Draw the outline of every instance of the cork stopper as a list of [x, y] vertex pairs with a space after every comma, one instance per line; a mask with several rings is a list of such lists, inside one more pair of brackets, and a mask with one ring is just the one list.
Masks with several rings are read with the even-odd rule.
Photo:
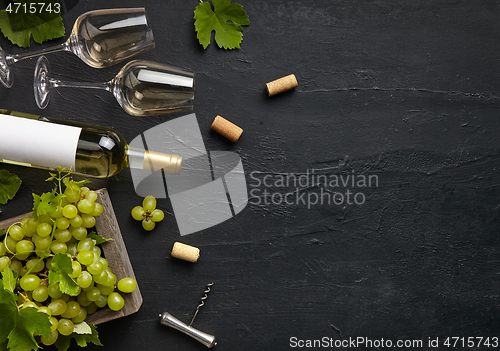
[[172, 257], [180, 259], [194, 263], [197, 261], [200, 255], [200, 251], [198, 248], [178, 242], [175, 242], [172, 249], [171, 255]]
[[267, 91], [269, 96], [273, 96], [293, 89], [297, 87], [298, 83], [296, 78], [294, 74], [293, 74], [286, 76], [273, 81], [266, 84]]
[[233, 142], [237, 142], [243, 131], [242, 129], [231, 122], [218, 115], [213, 122], [210, 128], [215, 131]]
[[147, 150], [144, 155], [143, 168], [155, 171], [163, 171], [170, 174], [179, 174], [181, 169], [182, 157], [177, 155], [163, 153], [152, 151]]

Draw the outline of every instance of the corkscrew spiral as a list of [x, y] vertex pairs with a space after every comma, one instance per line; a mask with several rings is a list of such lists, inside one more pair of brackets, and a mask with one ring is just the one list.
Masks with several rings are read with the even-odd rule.
[[203, 307], [205, 303], [205, 301], [208, 297], [208, 295], [211, 290], [211, 288], [214, 284], [213, 282], [208, 284], [207, 285], [205, 290], [204, 290], [202, 298], [201, 297], [200, 302], [196, 309], [195, 313], [189, 325], [189, 326], [193, 326], [192, 325], [201, 307]]

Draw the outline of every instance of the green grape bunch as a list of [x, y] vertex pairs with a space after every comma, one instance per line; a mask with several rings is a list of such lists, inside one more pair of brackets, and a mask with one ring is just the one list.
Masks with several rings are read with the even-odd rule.
[[[103, 211], [102, 205], [96, 201], [98, 197], [96, 192], [84, 186], [88, 181], [75, 182], [68, 177], [70, 173], [62, 174], [65, 169], [58, 169], [59, 175], [52, 174], [50, 180], [56, 180], [57, 186], [52, 192], [34, 196], [34, 210], [32, 214], [11, 225], [0, 242], [0, 271], [2, 275], [0, 282], [0, 319], [7, 330], [0, 334], [0, 349], [15, 349], [20, 342], [28, 349], [37, 350], [40, 343], [44, 345], [54, 345], [60, 350], [65, 350], [69, 347], [71, 338], [77, 339], [78, 345], [85, 345], [87, 341], [100, 345], [95, 325], [85, 323], [86, 318], [100, 309], [107, 308], [113, 311], [119, 311], [125, 305], [123, 295], [133, 292], [137, 286], [135, 279], [127, 277], [118, 281], [102, 252], [100, 245], [107, 240], [94, 233], [95, 217], [101, 215]], [[25, 326], [19, 320], [31, 320], [30, 324]], [[18, 328], [25, 328], [24, 332], [19, 332]], [[24, 335], [23, 341], [18, 339]]]
[[151, 195], [147, 195], [143, 200], [142, 206], [136, 206], [131, 210], [131, 215], [134, 219], [138, 221], [142, 221], [142, 226], [146, 231], [150, 231], [154, 229], [156, 225], [156, 223], [162, 221], [164, 218], [164, 212], [161, 210], [156, 208], [157, 202], [155, 197]]

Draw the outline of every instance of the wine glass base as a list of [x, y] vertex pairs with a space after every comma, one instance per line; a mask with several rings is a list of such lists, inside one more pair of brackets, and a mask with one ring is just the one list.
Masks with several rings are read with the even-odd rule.
[[50, 94], [50, 84], [49, 67], [49, 63], [45, 56], [41, 56], [37, 61], [37, 62], [34, 74], [34, 92], [35, 98], [37, 105], [40, 109], [45, 109], [49, 102]]
[[13, 84], [13, 75], [9, 65], [7, 62], [6, 57], [7, 55], [4, 50], [0, 47], [0, 81], [5, 87], [10, 88]]

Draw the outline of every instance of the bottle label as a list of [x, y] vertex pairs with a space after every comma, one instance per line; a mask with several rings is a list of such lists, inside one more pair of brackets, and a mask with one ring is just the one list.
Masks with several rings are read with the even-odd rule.
[[0, 114], [0, 159], [7, 162], [22, 163], [40, 167], [53, 168], [61, 167], [75, 169], [75, 161], [77, 146], [81, 131], [81, 128], [77, 127], [57, 124], [31, 119], [15, 117], [3, 114]]

